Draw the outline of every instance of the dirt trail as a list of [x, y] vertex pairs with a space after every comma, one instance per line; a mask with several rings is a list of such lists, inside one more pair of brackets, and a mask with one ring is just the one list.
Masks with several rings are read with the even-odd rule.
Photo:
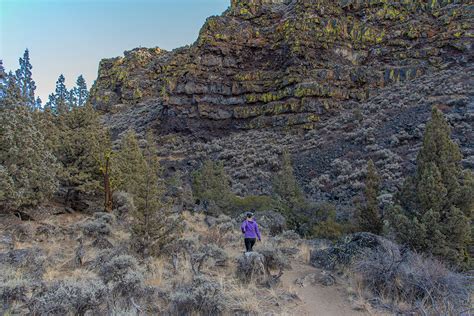
[[356, 315], [360, 316], [365, 315], [371, 315], [368, 313], [354, 310], [349, 301], [343, 287], [339, 285], [325, 286], [318, 284], [313, 285], [309, 284], [304, 287], [295, 283], [296, 279], [306, 276], [311, 273], [315, 273], [319, 274], [321, 271], [308, 265], [293, 263], [293, 269], [285, 272], [282, 277], [282, 282], [284, 287], [294, 289], [302, 302], [295, 311], [294, 315], [329, 316], [347, 316]]

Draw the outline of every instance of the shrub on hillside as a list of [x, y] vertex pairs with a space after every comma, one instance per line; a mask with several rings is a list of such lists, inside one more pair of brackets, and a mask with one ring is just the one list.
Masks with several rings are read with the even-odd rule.
[[195, 274], [199, 274], [205, 265], [208, 260], [212, 260], [215, 266], [221, 266], [225, 265], [227, 260], [228, 260], [228, 256], [226, 252], [221, 248], [215, 244], [207, 244], [202, 246], [191, 254], [191, 265], [192, 269]]
[[28, 290], [28, 283], [24, 280], [11, 278], [11, 279], [0, 282], [0, 299], [3, 303], [3, 309], [9, 309], [11, 305], [15, 302], [26, 302], [27, 298], [26, 294]]
[[132, 298], [139, 295], [143, 292], [144, 285], [143, 284], [143, 275], [138, 265], [137, 261], [134, 257], [127, 255], [121, 255], [112, 258], [101, 267], [99, 271], [99, 275], [102, 279], [109, 287], [113, 296], [117, 298], [121, 297], [125, 299]]
[[258, 248], [258, 252], [263, 255], [265, 268], [269, 275], [271, 270], [277, 270], [281, 272], [284, 269], [289, 267], [289, 261], [287, 257], [277, 248], [273, 245], [269, 243], [266, 243]]
[[122, 191], [117, 191], [113, 193], [113, 204], [114, 202], [113, 208], [115, 213], [116, 213], [118, 218], [122, 218], [129, 214], [134, 212], [135, 210], [135, 206], [134, 204], [132, 195], [126, 192]]
[[81, 227], [84, 234], [85, 235], [91, 237], [98, 237], [109, 236], [111, 233], [111, 229], [110, 224], [103, 220], [99, 218], [100, 219], [90, 220], [82, 224]]
[[170, 301], [170, 308], [169, 312], [173, 315], [220, 315], [224, 313], [227, 299], [223, 293], [220, 284], [205, 276], [195, 276], [192, 282], [181, 287], [171, 294]]
[[393, 301], [399, 301], [407, 303], [413, 308], [412, 312], [424, 314], [449, 315], [459, 314], [463, 311], [468, 310], [470, 297], [474, 288], [471, 281], [467, 276], [449, 271], [444, 265], [435, 259], [425, 257], [408, 251], [401, 255], [396, 252], [387, 252], [385, 248], [378, 247], [367, 252], [365, 256], [360, 256], [358, 260], [354, 263], [353, 268], [363, 286], [380, 298], [388, 297]]
[[66, 315], [72, 313], [79, 315], [85, 315], [87, 311], [96, 314], [100, 313], [100, 307], [104, 302], [107, 292], [107, 290], [102, 281], [93, 279], [87, 280], [64, 280], [58, 281], [44, 287], [33, 296], [28, 305], [31, 314], [36, 315]]

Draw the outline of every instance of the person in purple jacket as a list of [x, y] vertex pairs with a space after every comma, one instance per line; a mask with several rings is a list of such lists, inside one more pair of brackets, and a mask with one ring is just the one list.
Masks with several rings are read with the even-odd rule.
[[253, 213], [251, 212], [247, 212], [245, 221], [243, 222], [241, 226], [241, 230], [244, 235], [245, 246], [246, 248], [246, 252], [251, 252], [255, 243], [257, 238], [261, 242], [261, 238], [257, 223], [256, 222], [253, 217]]

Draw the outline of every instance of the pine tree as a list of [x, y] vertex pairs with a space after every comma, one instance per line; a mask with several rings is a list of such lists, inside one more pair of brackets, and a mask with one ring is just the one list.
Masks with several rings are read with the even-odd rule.
[[20, 68], [16, 71], [17, 83], [20, 88], [21, 93], [21, 97], [25, 105], [31, 109], [35, 109], [35, 94], [36, 86], [34, 81], [32, 78], [32, 66], [30, 62], [29, 52], [27, 48], [24, 53], [23, 58], [19, 58]]
[[58, 79], [56, 83], [55, 98], [55, 111], [56, 113], [61, 115], [69, 111], [68, 103], [68, 99], [69, 95], [65, 84], [65, 78], [62, 73]]
[[56, 172], [56, 162], [55, 158], [45, 145], [44, 138], [41, 132], [36, 126], [32, 113], [24, 107], [18, 107], [10, 109], [0, 109], [0, 205], [5, 209], [13, 210], [28, 206], [35, 206], [47, 200], [55, 191], [57, 187]]
[[371, 232], [375, 234], [380, 234], [382, 230], [383, 226], [382, 221], [380, 217], [380, 212], [377, 199], [379, 192], [380, 179], [375, 165], [372, 160], [369, 160], [367, 167], [367, 173], [365, 187], [365, 205], [360, 209], [359, 214], [359, 227], [362, 231]]
[[76, 93], [78, 101], [78, 106], [84, 106], [88, 98], [89, 93], [88, 91], [86, 82], [82, 75], [81, 75], [77, 78], [76, 82], [77, 88], [77, 93]]
[[450, 128], [442, 112], [433, 107], [431, 120], [427, 123], [422, 147], [417, 158], [417, 171], [415, 176], [408, 179], [397, 197], [398, 204], [392, 212], [390, 221], [400, 241], [410, 245], [418, 250], [427, 252], [447, 260], [453, 264], [466, 267], [470, 260], [467, 248], [471, 239], [470, 226], [474, 201], [474, 182], [470, 171], [463, 172], [461, 165], [462, 156], [458, 147], [450, 138]]
[[78, 106], [77, 90], [75, 87], [68, 92], [68, 99], [67, 104], [68, 102], [68, 108], [70, 109], [74, 108]]
[[55, 113], [56, 111], [56, 98], [54, 94], [52, 93], [48, 96], [48, 100], [45, 104], [44, 108], [45, 110], [47, 109]]
[[40, 97], [37, 97], [35, 101], [35, 109], [42, 109], [42, 101]]

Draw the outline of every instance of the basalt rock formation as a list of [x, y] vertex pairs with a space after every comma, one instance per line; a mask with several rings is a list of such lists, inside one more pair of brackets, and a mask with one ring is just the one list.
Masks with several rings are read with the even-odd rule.
[[182, 131], [194, 127], [226, 128], [256, 128], [268, 126], [300, 125], [310, 129], [328, 113], [337, 111], [341, 104], [350, 100], [363, 101], [375, 93], [378, 88], [405, 81], [457, 64], [469, 63], [472, 40], [472, 19], [469, 1], [436, 0], [430, 1], [411, 0], [402, 2], [382, 0], [301, 0], [295, 1], [271, 0], [233, 0], [230, 8], [221, 16], [210, 17], [202, 28], [198, 40], [191, 46], [168, 52], [158, 49], [136, 49], [125, 53], [124, 57], [103, 60], [100, 65], [98, 80], [93, 89], [92, 101], [98, 108], [106, 111], [118, 104], [133, 104], [152, 99], [164, 107], [163, 117], [168, 128]]
[[444, 110], [454, 128], [454, 136], [462, 147], [465, 166], [474, 168], [474, 110], [472, 70], [473, 7], [469, 0], [403, 0], [232, 0], [230, 8], [221, 15], [208, 18], [194, 44], [168, 52], [160, 49], [139, 48], [126, 52], [125, 57], [101, 60], [98, 78], [92, 89], [91, 102], [105, 114], [104, 118], [116, 136], [131, 126], [141, 131], [152, 126], [160, 136], [161, 154], [172, 170], [193, 171], [204, 158], [221, 159], [231, 176], [233, 190], [240, 194], [264, 194], [271, 190], [271, 176], [278, 169], [281, 151], [286, 148], [293, 154], [296, 172], [308, 195], [316, 200], [329, 200], [339, 205], [350, 205], [363, 186], [364, 167], [368, 158], [372, 158], [380, 169], [383, 180], [384, 199], [390, 199], [402, 177], [413, 170], [424, 127], [432, 106], [438, 106]]

